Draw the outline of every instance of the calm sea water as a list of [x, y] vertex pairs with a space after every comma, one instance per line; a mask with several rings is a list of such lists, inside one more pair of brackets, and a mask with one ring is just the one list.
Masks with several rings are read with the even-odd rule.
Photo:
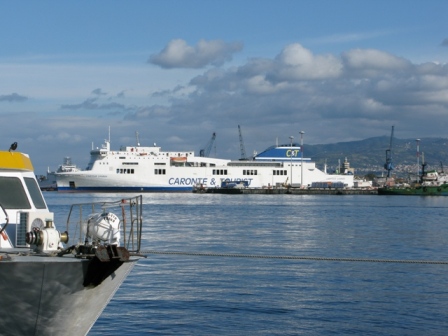
[[[448, 265], [413, 263], [242, 258], [211, 256], [151, 255], [139, 262], [91, 330], [88, 336], [111, 335], [343, 335], [353, 334], [374, 335], [446, 335], [448, 328]], [[208, 252], [214, 254], [245, 254], [265, 256], [298, 256], [332, 258], [355, 258], [389, 260], [419, 260], [448, 261], [448, 197], [261, 195], [144, 194], [144, 235], [143, 250], [193, 252]], [[106, 194], [63, 195], [49, 192], [44, 194], [50, 209], [55, 212], [55, 224], [64, 223], [69, 204], [121, 196]]]

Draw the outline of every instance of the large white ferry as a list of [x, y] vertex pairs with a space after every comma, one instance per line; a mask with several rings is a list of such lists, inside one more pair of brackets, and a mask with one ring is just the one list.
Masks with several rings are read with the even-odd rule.
[[331, 183], [336, 183], [344, 187], [353, 187], [353, 175], [346, 170], [347, 174], [332, 175], [318, 169], [315, 164], [310, 158], [303, 158], [303, 153], [300, 145], [294, 144], [273, 146], [255, 156], [250, 160], [230, 160], [198, 156], [193, 151], [183, 152], [165, 152], [155, 144], [149, 147], [141, 147], [137, 139], [137, 146], [125, 146], [117, 150], [110, 150], [110, 137], [101, 147], [90, 150], [90, 160], [85, 170], [73, 172], [66, 172], [56, 173], [58, 192], [187, 192], [192, 191], [194, 187], [199, 185], [205, 188], [220, 187], [223, 182], [234, 182], [245, 181], [245, 185], [251, 188], [273, 188], [286, 185], [297, 187], [307, 187], [316, 182]]

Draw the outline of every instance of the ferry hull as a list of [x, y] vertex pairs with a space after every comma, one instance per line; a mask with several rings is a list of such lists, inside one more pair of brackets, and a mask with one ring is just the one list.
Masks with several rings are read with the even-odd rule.
[[100, 193], [122, 193], [153, 192], [192, 192], [193, 188], [192, 186], [180, 187], [158, 186], [150, 187], [128, 186], [82, 186], [73, 188], [69, 187], [58, 187], [56, 191], [63, 193], [93, 193], [91, 192]]
[[131, 260], [124, 263], [100, 284], [95, 287], [84, 287], [83, 282], [88, 268], [89, 260], [66, 257], [62, 258], [16, 256], [12, 255], [12, 261], [0, 261], [0, 282], [2, 289], [2, 303], [0, 307], [0, 314], [2, 322], [1, 334], [6, 335], [86, 335], [116, 291], [134, 266], [138, 259]]

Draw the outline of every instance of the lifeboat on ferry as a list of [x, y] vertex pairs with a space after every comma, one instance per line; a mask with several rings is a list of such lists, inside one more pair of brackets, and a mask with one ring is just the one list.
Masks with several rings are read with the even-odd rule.
[[187, 157], [170, 157], [171, 162], [174, 163], [185, 163], [187, 161]]

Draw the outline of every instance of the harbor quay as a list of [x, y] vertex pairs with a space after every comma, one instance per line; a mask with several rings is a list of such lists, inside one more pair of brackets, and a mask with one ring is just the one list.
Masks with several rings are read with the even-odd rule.
[[370, 189], [348, 188], [336, 188], [332, 189], [328, 188], [307, 188], [309, 189], [301, 188], [208, 188], [208, 189], [201, 191], [194, 190], [193, 192], [200, 193], [225, 194], [284, 194], [307, 195], [378, 195], [377, 189]]

